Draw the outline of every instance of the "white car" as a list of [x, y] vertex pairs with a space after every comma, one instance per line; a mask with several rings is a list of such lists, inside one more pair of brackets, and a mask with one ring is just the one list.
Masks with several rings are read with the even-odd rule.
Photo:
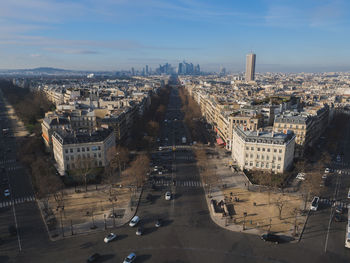
[[124, 259], [123, 263], [130, 263], [134, 262], [136, 258], [136, 254], [135, 253], [131, 253]]
[[326, 173], [322, 175], [322, 179], [326, 179], [328, 176]]
[[313, 199], [312, 203], [311, 204], [310, 210], [315, 211], [317, 211], [319, 202], [319, 197], [315, 196]]
[[296, 179], [301, 180], [305, 180], [305, 174], [303, 173], [298, 173], [298, 176], [297, 174]]
[[165, 193], [165, 200], [171, 200], [171, 193], [169, 191]]
[[330, 169], [328, 168], [326, 168], [324, 172], [325, 173], [330, 173]]
[[5, 189], [4, 191], [4, 195], [5, 197], [9, 197], [10, 195], [10, 190], [9, 189]]
[[164, 150], [163, 149], [161, 146], [157, 149], [160, 151]]
[[135, 226], [139, 223], [140, 219], [138, 216], [134, 216], [130, 222], [129, 225], [130, 227], [134, 227]]
[[115, 238], [116, 240], [117, 235], [113, 233], [108, 234], [104, 239], [104, 242], [107, 243], [108, 243], [114, 240]]

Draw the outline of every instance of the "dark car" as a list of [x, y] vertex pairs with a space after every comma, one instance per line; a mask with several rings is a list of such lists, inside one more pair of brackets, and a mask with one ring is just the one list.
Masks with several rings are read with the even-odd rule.
[[337, 213], [334, 215], [334, 221], [337, 222], [343, 222], [344, 220], [343, 216], [341, 214]]
[[275, 243], [275, 244], [279, 244], [281, 241], [281, 239], [279, 235], [272, 234], [270, 233], [266, 233], [268, 234], [263, 234], [261, 237], [262, 240]]
[[95, 262], [102, 257], [101, 256], [101, 255], [97, 253], [96, 253], [92, 255], [87, 259], [87, 263], [94, 262]]
[[341, 206], [336, 206], [335, 208], [335, 212], [338, 214], [343, 214], [345, 209]]

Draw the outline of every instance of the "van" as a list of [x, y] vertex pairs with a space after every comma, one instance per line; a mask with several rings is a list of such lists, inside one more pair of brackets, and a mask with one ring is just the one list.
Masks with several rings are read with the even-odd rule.
[[310, 210], [313, 211], [317, 211], [319, 202], [319, 197], [315, 196], [313, 199], [312, 203], [311, 204]]

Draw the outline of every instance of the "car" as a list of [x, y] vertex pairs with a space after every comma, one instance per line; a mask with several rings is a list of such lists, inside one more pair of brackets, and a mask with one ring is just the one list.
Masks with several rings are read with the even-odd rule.
[[139, 223], [140, 219], [138, 216], [134, 216], [130, 222], [129, 225], [130, 227], [134, 227], [135, 226]]
[[136, 254], [135, 253], [131, 253], [124, 259], [123, 263], [130, 263], [134, 262], [136, 258]]
[[136, 235], [141, 236], [143, 233], [143, 229], [141, 226], [137, 228]]
[[4, 195], [5, 197], [9, 197], [10, 195], [10, 190], [9, 189], [5, 189], [4, 191]]
[[335, 214], [334, 215], [334, 221], [337, 222], [343, 222], [344, 220], [343, 216], [341, 214], [337, 213]]
[[340, 155], [337, 155], [336, 160], [337, 162], [341, 162], [341, 158]]
[[115, 238], [116, 240], [117, 235], [113, 233], [108, 234], [104, 239], [104, 242], [107, 243], [108, 243], [114, 240]]
[[102, 257], [101, 256], [99, 253], [94, 253], [94, 254], [90, 256], [87, 260], [88, 263], [93, 262], [95, 262]]
[[279, 244], [281, 241], [281, 237], [278, 235], [270, 233], [266, 233], [268, 234], [263, 234], [261, 237], [262, 240], [275, 243], [275, 244]]
[[160, 151], [164, 150], [163, 149], [161, 146], [157, 149]]
[[324, 174], [325, 172], [325, 174], [330, 173], [330, 169], [329, 168], [325, 168]]
[[302, 180], [305, 180], [305, 174], [303, 173], [298, 173], [298, 176], [297, 174], [296, 179], [304, 181]]
[[169, 191], [165, 193], [165, 200], [171, 200], [171, 193]]
[[335, 207], [335, 212], [338, 214], [343, 214], [345, 209], [341, 206], [339, 205]]
[[162, 224], [161, 219], [157, 219], [156, 224], [155, 222], [155, 227], [159, 228], [161, 225]]
[[326, 179], [328, 177], [328, 173], [327, 175], [326, 173], [322, 175], [322, 179]]
[[310, 210], [315, 211], [317, 211], [318, 207], [319, 199], [319, 197], [315, 196], [313, 199], [312, 203], [311, 204]]

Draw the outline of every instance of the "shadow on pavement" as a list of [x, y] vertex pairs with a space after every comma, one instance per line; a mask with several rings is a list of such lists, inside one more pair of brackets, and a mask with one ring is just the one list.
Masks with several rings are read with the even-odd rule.
[[4, 263], [9, 262], [9, 257], [5, 255], [6, 256], [0, 256], [0, 262]]
[[163, 220], [162, 223], [162, 227], [165, 227], [173, 223], [174, 220], [172, 220], [166, 219], [168, 220]]
[[98, 262], [103, 262], [108, 261], [115, 257], [115, 255], [113, 254], [104, 254], [106, 255], [101, 255], [101, 256]]
[[150, 259], [151, 259], [152, 256], [147, 254], [148, 255], [141, 255], [137, 256], [136, 261], [134, 262], [138, 263], [148, 261]]
[[127, 234], [123, 234], [121, 235], [117, 235], [117, 240], [122, 240], [128, 237], [128, 235]]
[[[82, 249], [85, 249], [93, 246], [97, 243], [94, 242], [87, 242], [80, 245], [81, 250]], [[1, 260], [0, 262], [2, 262]]]

